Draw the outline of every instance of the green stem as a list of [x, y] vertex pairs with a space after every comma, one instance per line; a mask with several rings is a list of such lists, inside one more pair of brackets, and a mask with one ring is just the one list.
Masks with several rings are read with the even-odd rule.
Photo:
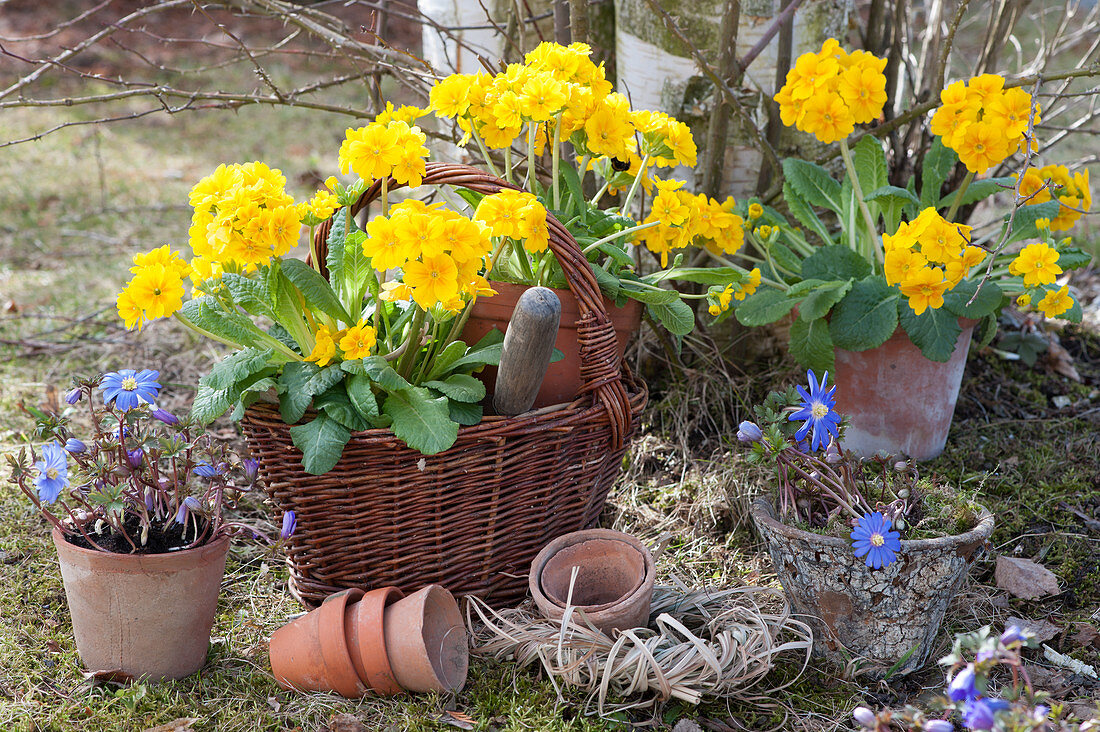
[[871, 240], [872, 255], [869, 259], [880, 264], [884, 261], [884, 257], [881, 244], [878, 237], [874, 221], [866, 204], [860, 183], [855, 170], [850, 150], [845, 139], [840, 139], [840, 148], [842, 157], [849, 176], [852, 182], [854, 192], [865, 222], [868, 228], [868, 234]]
[[521, 243], [514, 241], [510, 242], [520, 262], [520, 265], [523, 270], [523, 274], [526, 282], [530, 284], [535, 284], [535, 276], [531, 264], [528, 253]]
[[958, 190], [957, 191], [952, 204], [945, 218], [949, 222], [953, 221], [955, 215], [960, 207], [963, 196], [975, 176], [974, 171], [968, 171]]
[[583, 184], [589, 162], [591, 159], [591, 155], [586, 154], [581, 157], [578, 169], [578, 173], [583, 191]]
[[[388, 201], [388, 188], [389, 176], [387, 175], [381, 179], [380, 202], [381, 200], [381, 216], [387, 216], [389, 208]], [[351, 230], [346, 228], [345, 232], [346, 234]]]
[[421, 383], [429, 371], [428, 367], [430, 362], [439, 351], [437, 347], [439, 344], [438, 338], [439, 334], [439, 323], [433, 319], [431, 327], [431, 337], [427, 346], [426, 351], [416, 378], [412, 383], [417, 384]]
[[617, 232], [600, 239], [586, 246], [581, 252], [587, 254], [601, 245], [631, 233], [647, 229], [653, 228], [661, 224], [660, 220], [647, 223], [641, 224]]
[[524, 187], [530, 192], [534, 193], [535, 177], [535, 156], [534, 145], [537, 127], [537, 123], [530, 122], [528, 132], [528, 169]]
[[512, 153], [511, 144], [505, 148], [505, 168], [504, 172], [506, 181], [510, 183], [513, 182], [512, 159]]
[[605, 180], [604, 184], [597, 192], [591, 202], [593, 206], [597, 205], [599, 201], [609, 188], [610, 184], [610, 180]]
[[650, 156], [647, 152], [646, 155], [642, 158], [637, 175], [625, 199], [620, 208], [620, 212], [626, 215], [629, 209], [629, 206], [639, 186], [640, 182], [644, 175]]
[[471, 134], [478, 146], [481, 152], [486, 165], [492, 174], [498, 177], [500, 177], [482, 140], [477, 132], [475, 123], [471, 119]]
[[560, 206], [560, 196], [558, 175], [559, 173], [559, 154], [562, 113], [559, 112], [555, 119], [555, 125], [552, 151], [552, 174], [553, 196], [553, 206], [555, 210], [559, 210]]
[[418, 305], [415, 305], [416, 310], [409, 328], [407, 337], [405, 341], [405, 351], [399, 363], [397, 370], [403, 377], [408, 378], [416, 357], [420, 350], [420, 341], [424, 321], [427, 314], [425, 310]]

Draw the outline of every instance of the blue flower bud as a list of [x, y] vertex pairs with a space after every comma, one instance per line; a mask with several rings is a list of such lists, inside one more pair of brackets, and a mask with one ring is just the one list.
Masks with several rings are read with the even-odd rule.
[[74, 405], [82, 399], [83, 391], [79, 388], [74, 388], [66, 394], [65, 400], [69, 405]]
[[281, 539], [287, 539], [292, 536], [296, 528], [296, 514], [293, 510], [284, 512], [282, 524], [280, 534]]
[[740, 423], [737, 435], [737, 439], [743, 442], [758, 442], [764, 437], [759, 426], [750, 421], [744, 421]]
[[217, 467], [205, 462], [199, 462], [193, 470], [193, 474], [206, 478], [213, 478], [218, 476], [221, 472]]
[[146, 489], [144, 496], [144, 502], [146, 508], [150, 513], [154, 511], [155, 507], [155, 495], [153, 489]]
[[65, 444], [65, 451], [74, 455], [82, 453], [86, 451], [86, 444], [75, 438], [69, 438]]
[[968, 664], [964, 669], [957, 674], [951, 681], [948, 688], [948, 696], [951, 701], [957, 702], [976, 699], [980, 694], [976, 687], [976, 677], [973, 664]]
[[142, 448], [135, 448], [135, 449], [127, 451], [127, 460], [132, 467], [136, 469], [141, 467], [144, 455]]
[[923, 729], [927, 732], [955, 732], [955, 727], [952, 722], [940, 719], [936, 719], [925, 722]]
[[259, 462], [253, 459], [250, 458], [243, 460], [243, 466], [245, 477], [250, 483], [254, 483], [256, 481], [258, 474]]
[[168, 425], [173, 426], [179, 423], [179, 418], [163, 409], [158, 407], [152, 411], [151, 416], [156, 419]]
[[183, 505], [187, 507], [190, 511], [198, 511], [202, 509], [202, 505], [199, 499], [194, 496], [186, 496], [183, 501]]
[[1010, 625], [1000, 637], [1000, 641], [1003, 645], [1007, 646], [1013, 643], [1020, 642], [1026, 639], [1026, 636], [1022, 630], [1016, 625]]
[[188, 513], [188, 509], [185, 503], [181, 503], [178, 510], [175, 518], [175, 522], [179, 524], [185, 524], [187, 519]]
[[972, 730], [979, 731], [991, 730], [995, 724], [997, 713], [1007, 710], [1010, 706], [1008, 702], [1000, 699], [981, 698], [967, 702], [963, 717], [965, 725]]
[[877, 725], [877, 715], [869, 708], [860, 706], [853, 710], [853, 718], [863, 727], [869, 729], [875, 729]]

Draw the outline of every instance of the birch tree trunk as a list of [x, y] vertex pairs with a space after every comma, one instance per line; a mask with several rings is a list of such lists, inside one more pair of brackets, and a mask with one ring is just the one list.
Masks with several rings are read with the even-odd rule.
[[[703, 76], [687, 48], [669, 29], [647, 0], [616, 0], [616, 50], [618, 89], [629, 97], [634, 108], [661, 110], [690, 125], [697, 143], [702, 142], [716, 96], [713, 85]], [[794, 15], [792, 31], [792, 58], [808, 51], [817, 51], [826, 37], [845, 37], [854, 0], [804, 0]], [[683, 34], [712, 65], [716, 65], [720, 47], [719, 31], [727, 0], [660, 0], [660, 5], [674, 18]], [[730, 120], [724, 157], [722, 193], [739, 199], [754, 194], [764, 155], [736, 117]], [[774, 92], [781, 34], [777, 34], [745, 72], [737, 91], [753, 123], [763, 132], [767, 121], [766, 102]], [[759, 41], [783, 6], [781, 0], [741, 0], [736, 53], [739, 59]], [[695, 172], [681, 168], [674, 173], [686, 179], [691, 187]], [[797, 137], [783, 142], [797, 142]]]

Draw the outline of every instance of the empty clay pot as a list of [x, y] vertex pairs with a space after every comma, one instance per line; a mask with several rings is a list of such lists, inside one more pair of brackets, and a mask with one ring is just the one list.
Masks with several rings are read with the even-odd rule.
[[456, 601], [449, 591], [438, 585], [430, 585], [384, 608], [384, 627], [387, 657], [397, 682], [404, 690], [418, 692], [437, 691], [441, 692], [456, 691], [464, 685], [468, 668], [468, 646], [464, 622]]
[[384, 587], [367, 593], [357, 602], [348, 605], [345, 611], [345, 629], [347, 643], [353, 664], [360, 679], [379, 695], [392, 695], [401, 693], [402, 689], [395, 677], [387, 656], [385, 636], [383, 632], [384, 614], [387, 605], [404, 597], [403, 593], [396, 587]]
[[270, 661], [275, 678], [281, 687], [300, 691], [334, 691], [346, 697], [357, 698], [365, 694], [366, 686], [360, 678], [349, 652], [345, 628], [346, 610], [349, 603], [358, 601], [365, 594], [360, 589], [348, 589], [330, 596], [316, 609], [276, 630], [271, 637], [269, 645]]
[[541, 614], [558, 621], [564, 614], [573, 567], [579, 568], [572, 592], [572, 605], [581, 611], [592, 625], [610, 636], [615, 629], [644, 627], [648, 624], [650, 604], [655, 580], [655, 565], [651, 554], [641, 542], [629, 535], [606, 529], [591, 529], [563, 535], [544, 547], [533, 561], [529, 578], [529, 588]]

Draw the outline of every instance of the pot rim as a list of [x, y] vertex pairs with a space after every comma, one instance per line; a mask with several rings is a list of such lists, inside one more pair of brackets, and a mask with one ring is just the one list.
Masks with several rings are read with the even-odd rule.
[[[58, 552], [63, 551], [71, 556], [79, 557], [83, 560], [101, 562], [114, 560], [121, 564], [141, 564], [143, 570], [153, 569], [150, 564], [172, 565], [192, 558], [197, 555], [209, 553], [215, 556], [227, 552], [230, 544], [230, 535], [222, 534], [213, 540], [198, 546], [176, 551], [146, 554], [135, 554], [127, 552], [116, 552], [102, 551], [78, 546], [69, 541], [64, 533], [56, 527], [52, 527], [51, 536]], [[102, 571], [112, 571], [103, 567]], [[114, 571], [129, 571], [124, 569]]]
[[[751, 513], [754, 520], [764, 525], [771, 531], [789, 539], [810, 541], [832, 547], [849, 547], [851, 543], [850, 539], [813, 533], [785, 524], [778, 520], [773, 502], [766, 497], [760, 496], [753, 501]], [[994, 516], [985, 506], [980, 506], [981, 510], [977, 523], [973, 528], [961, 534], [938, 537], [930, 539], [901, 540], [901, 552], [909, 552], [942, 548], [959, 545], [981, 544], [991, 535], [994, 525]]]

